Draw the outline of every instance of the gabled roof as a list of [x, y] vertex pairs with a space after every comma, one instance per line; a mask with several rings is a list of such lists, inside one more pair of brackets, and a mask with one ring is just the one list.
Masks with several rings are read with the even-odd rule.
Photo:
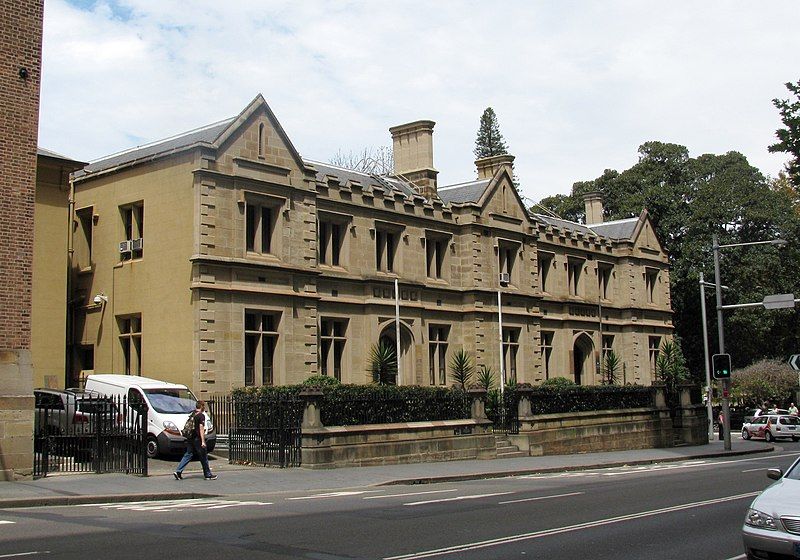
[[365, 188], [369, 187], [383, 189], [386, 194], [398, 191], [411, 198], [418, 193], [409, 183], [392, 177], [382, 176], [374, 174], [370, 174], [348, 169], [331, 164], [307, 159], [303, 161], [317, 170], [316, 179], [320, 182], [327, 183], [329, 177], [333, 177], [343, 185], [349, 182], [355, 181], [361, 183]]
[[482, 179], [473, 181], [451, 185], [444, 186], [437, 189], [437, 193], [440, 199], [446, 203], [464, 203], [473, 202], [477, 203], [480, 199], [491, 181], [490, 179]]
[[532, 216], [534, 220], [540, 222], [557, 229], [567, 231], [578, 232], [587, 235], [593, 234], [598, 235], [591, 229], [583, 224], [549, 216], [543, 214], [533, 213]]
[[589, 225], [588, 227], [596, 233], [601, 236], [616, 240], [629, 240], [633, 238], [636, 229], [641, 217], [634, 217], [625, 219]]
[[89, 174], [107, 170], [123, 165], [147, 161], [178, 152], [196, 145], [212, 145], [220, 135], [224, 131], [237, 119], [234, 117], [165, 139], [117, 153], [92, 162], [82, 170], [76, 173], [76, 178]]

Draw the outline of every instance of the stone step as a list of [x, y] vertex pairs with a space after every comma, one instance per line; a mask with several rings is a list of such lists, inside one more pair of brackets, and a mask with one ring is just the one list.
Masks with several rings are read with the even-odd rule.
[[498, 450], [497, 457], [498, 459], [505, 458], [511, 458], [524, 457], [528, 456], [523, 452], [519, 450], [515, 451], [500, 453]]

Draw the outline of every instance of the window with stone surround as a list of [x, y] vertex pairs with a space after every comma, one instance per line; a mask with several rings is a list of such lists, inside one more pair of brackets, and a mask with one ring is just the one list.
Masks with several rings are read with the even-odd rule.
[[268, 199], [261, 199], [254, 197], [246, 199], [245, 206], [246, 236], [246, 249], [247, 253], [269, 254], [274, 253], [274, 241], [275, 227], [279, 210], [278, 203]]
[[661, 344], [661, 336], [648, 336], [649, 358], [649, 362], [650, 372], [654, 379], [655, 379], [657, 360], [659, 355], [659, 351]]
[[569, 295], [578, 297], [583, 296], [583, 289], [582, 274], [585, 261], [582, 259], [569, 257], [567, 262]]
[[342, 364], [346, 341], [346, 336], [348, 323], [348, 319], [330, 318], [322, 318], [320, 322], [320, 338], [319, 369], [321, 374], [331, 376], [340, 381], [342, 380]]
[[245, 342], [244, 355], [244, 386], [274, 385], [274, 363], [275, 351], [279, 335], [278, 330], [280, 319], [280, 312], [271, 312], [247, 310], [245, 314], [244, 329]]
[[548, 281], [550, 269], [552, 268], [552, 264], [554, 260], [554, 254], [546, 252], [539, 252], [537, 256], [537, 266], [539, 281], [540, 292], [548, 292]]
[[449, 236], [435, 232], [426, 232], [425, 242], [426, 252], [426, 274], [428, 278], [439, 279], [446, 279], [445, 267], [447, 251], [450, 240]]
[[429, 359], [429, 384], [447, 386], [447, 360], [448, 339], [450, 327], [446, 325], [429, 325], [428, 333]]
[[551, 365], [550, 362], [553, 349], [554, 331], [541, 331], [540, 350], [541, 354], [542, 366], [545, 381], [550, 378]]
[[610, 300], [613, 292], [611, 288], [611, 283], [613, 272], [613, 265], [609, 263], [598, 263], [598, 267], [597, 271], [598, 277], [598, 281], [599, 297], [603, 300]]
[[143, 254], [144, 220], [144, 204], [142, 200], [138, 202], [120, 206], [120, 213], [122, 218], [124, 242], [129, 243], [128, 247], [120, 247], [120, 255], [122, 260], [128, 260], [141, 258]]
[[507, 275], [508, 280], [507, 284], [517, 284], [517, 268], [516, 264], [517, 256], [520, 248], [520, 244], [516, 242], [507, 240], [499, 239], [497, 241], [498, 271], [500, 275]]
[[119, 330], [119, 339], [123, 361], [123, 373], [127, 375], [141, 375], [142, 347], [141, 348], [142, 327], [141, 314], [125, 315], [117, 316], [117, 322]]
[[318, 257], [320, 265], [333, 266], [347, 266], [346, 251], [347, 231], [352, 218], [348, 216], [324, 212], [319, 214], [318, 231]]
[[402, 234], [402, 227], [389, 224], [376, 223], [375, 232], [375, 254], [376, 270], [380, 272], [395, 273], [399, 272], [399, 262], [398, 255], [400, 238]]
[[506, 374], [506, 382], [511, 383], [515, 382], [517, 378], [517, 359], [519, 347], [519, 341], [521, 329], [514, 327], [503, 327], [503, 344], [504, 362]]
[[659, 276], [659, 270], [656, 268], [645, 267], [645, 279], [647, 303], [654, 304], [658, 303], [657, 291], [657, 287]]

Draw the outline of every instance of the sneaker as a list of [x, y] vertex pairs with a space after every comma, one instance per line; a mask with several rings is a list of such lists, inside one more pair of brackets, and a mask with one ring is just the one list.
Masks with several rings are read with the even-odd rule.
[[217, 475], [213, 474], [209, 475], [211, 476], [205, 476], [205, 479], [208, 480], [215, 480], [219, 477]]
[[182, 480], [182, 473], [177, 471], [176, 471], [172, 473], [174, 474], [173, 475], [176, 480]]

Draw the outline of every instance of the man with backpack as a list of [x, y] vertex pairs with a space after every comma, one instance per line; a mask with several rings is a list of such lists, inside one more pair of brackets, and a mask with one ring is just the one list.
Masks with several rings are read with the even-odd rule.
[[218, 477], [211, 472], [208, 461], [207, 450], [205, 438], [205, 402], [201, 400], [197, 401], [195, 410], [191, 413], [182, 431], [182, 433], [186, 439], [186, 451], [184, 455], [173, 474], [176, 480], [182, 480], [182, 471], [195, 455], [199, 458], [203, 469], [205, 480], [214, 480]]

